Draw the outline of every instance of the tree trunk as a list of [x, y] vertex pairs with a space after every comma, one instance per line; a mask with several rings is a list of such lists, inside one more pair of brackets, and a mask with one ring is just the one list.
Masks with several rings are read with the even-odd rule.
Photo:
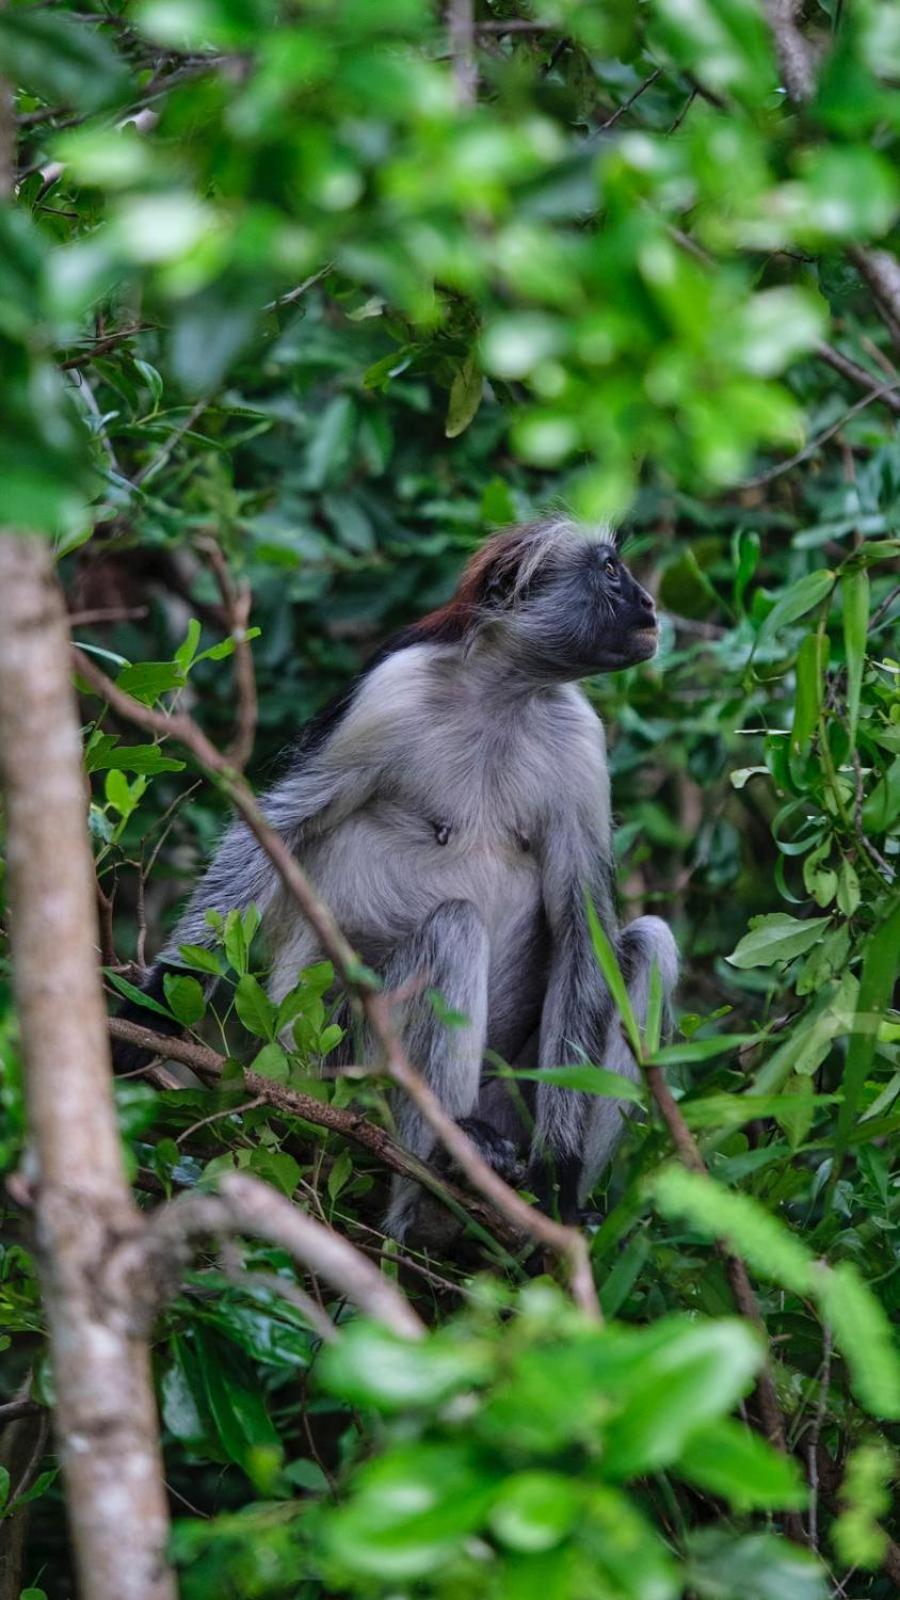
[[168, 1521], [147, 1344], [129, 1321], [127, 1306], [115, 1306], [97, 1285], [97, 1273], [114, 1245], [143, 1227], [125, 1179], [113, 1101], [105, 1012], [96, 951], [98, 937], [93, 868], [87, 832], [78, 716], [70, 679], [67, 625], [48, 542], [3, 531], [0, 535], [0, 774], [6, 805], [14, 982], [23, 1050], [32, 1167], [23, 1174], [33, 1187], [39, 1271], [49, 1327], [56, 1400], [55, 1427], [82, 1600], [174, 1600], [176, 1590], [165, 1556]]

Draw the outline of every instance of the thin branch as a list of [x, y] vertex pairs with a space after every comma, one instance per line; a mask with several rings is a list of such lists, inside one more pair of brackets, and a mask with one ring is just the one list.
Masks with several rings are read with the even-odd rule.
[[884, 397], [900, 388], [900, 378], [873, 388], [796, 454], [763, 473], [751, 478], [742, 480], [736, 487], [743, 489], [762, 487], [809, 458], [825, 443], [841, 430], [848, 421], [875, 401]]
[[235, 1106], [227, 1106], [194, 1122], [177, 1136], [175, 1143], [179, 1145], [203, 1128], [227, 1118], [239, 1116], [266, 1103], [262, 1096], [258, 1095]]
[[130, 607], [121, 606], [117, 607], [102, 607], [69, 612], [69, 627], [88, 626], [104, 624], [111, 624], [122, 621], [145, 619], [149, 613], [148, 606], [138, 606]]
[[180, 1195], [151, 1215], [145, 1237], [137, 1244], [123, 1245], [115, 1270], [129, 1278], [136, 1271], [148, 1274], [153, 1292], [171, 1293], [199, 1238], [241, 1234], [263, 1239], [287, 1252], [304, 1269], [324, 1278], [337, 1292], [404, 1338], [422, 1339], [425, 1327], [401, 1292], [366, 1257], [335, 1231], [316, 1221], [270, 1186], [244, 1174], [227, 1174], [221, 1178], [215, 1195], [194, 1190]]
[[[813, 354], [857, 387], [870, 391], [876, 376], [867, 369], [827, 343], [821, 342], [815, 346]], [[883, 403], [895, 413], [900, 415], [900, 395], [890, 392], [882, 395]]]
[[87, 365], [97, 357], [114, 349], [123, 342], [151, 329], [153, 324], [136, 324], [109, 335], [96, 339], [89, 349], [59, 362], [58, 367], [60, 371], [68, 371]]
[[45, 1409], [39, 1402], [25, 1396], [0, 1404], [0, 1429], [8, 1423], [22, 1417], [37, 1414]]
[[893, 255], [886, 250], [853, 246], [848, 251], [849, 256], [872, 290], [878, 304], [878, 308], [895, 344], [900, 348], [900, 264]]
[[306, 294], [308, 290], [325, 277], [332, 268], [333, 263], [329, 261], [320, 269], [306, 278], [296, 287], [279, 297], [263, 305], [262, 310], [272, 310], [295, 303]]
[[636, 102], [653, 83], [660, 77], [662, 69], [656, 67], [638, 87], [612, 114], [608, 119], [599, 125], [599, 131], [605, 131], [614, 126], [617, 122]]
[[197, 400], [186, 415], [173, 430], [162, 446], [144, 466], [135, 474], [133, 482], [136, 487], [141, 487], [167, 463], [173, 451], [184, 436], [189, 432], [210, 403], [209, 398], [205, 396]]

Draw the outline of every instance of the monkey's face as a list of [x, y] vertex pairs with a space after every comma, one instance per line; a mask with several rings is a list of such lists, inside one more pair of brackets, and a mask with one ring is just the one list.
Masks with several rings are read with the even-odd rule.
[[654, 656], [659, 641], [655, 602], [622, 562], [611, 544], [580, 541], [556, 547], [512, 598], [506, 613], [509, 643], [520, 659], [526, 654], [529, 668], [543, 678], [572, 680], [603, 671], [618, 671]]

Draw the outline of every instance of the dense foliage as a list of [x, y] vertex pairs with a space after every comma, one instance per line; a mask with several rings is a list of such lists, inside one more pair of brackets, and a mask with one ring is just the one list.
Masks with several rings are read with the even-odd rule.
[[[188, 951], [163, 1007], [230, 1057], [220, 1089], [115, 1085], [135, 1185], [147, 1203], [237, 1166], [258, 1174], [349, 1236], [401, 1281], [434, 1332], [415, 1350], [325, 1298], [344, 1335], [332, 1348], [271, 1279], [295, 1280], [285, 1257], [259, 1246], [201, 1260], [157, 1333], [156, 1364], [184, 1594], [282, 1599], [333, 1594], [818, 1600], [852, 1572], [854, 1596], [894, 1593], [900, 1554], [889, 1542], [900, 1381], [888, 1320], [900, 1307], [897, 1141], [900, 1117], [900, 1017], [889, 1009], [900, 960], [900, 661], [896, 625], [900, 513], [898, 326], [866, 277], [864, 251], [899, 243], [900, 19], [888, 0], [804, 6], [814, 94], [796, 104], [758, 0], [660, 0], [600, 7], [587, 0], [486, 0], [443, 8], [416, 0], [144, 0], [144, 4], [11, 4], [0, 11], [0, 171], [16, 178], [0, 214], [0, 465], [3, 521], [53, 535], [78, 640], [145, 705], [186, 705], [222, 748], [236, 729], [234, 607], [249, 588], [259, 717], [249, 775], [262, 786], [299, 724], [338, 690], [388, 630], [447, 597], [463, 557], [492, 529], [552, 504], [622, 521], [628, 558], [658, 595], [665, 626], [655, 662], [587, 686], [609, 727], [623, 918], [656, 908], [674, 923], [685, 965], [673, 1042], [656, 1052], [712, 1176], [685, 1172], [649, 1106], [595, 1196], [590, 1251], [608, 1327], [591, 1328], [555, 1285], [478, 1230], [446, 1260], [398, 1250], [379, 1233], [387, 1176], [375, 1160], [247, 1093], [240, 1066], [388, 1123], [384, 1081], [321, 1077], [336, 1035], [327, 967], [303, 974], [280, 1019], [267, 999], [255, 918], [226, 920], [213, 957]], [[110, 997], [134, 983], [221, 826], [225, 804], [176, 742], [141, 736], [84, 695], [85, 745]], [[0, 1265], [5, 1400], [31, 1375], [34, 1399], [53, 1399], [21, 1183], [11, 1182]], [[12, 1506], [31, 1498], [27, 1546], [10, 1595], [72, 1592], [53, 1455], [42, 1447], [12, 1479]], [[782, 1458], [752, 1430], [763, 1334], [735, 1316], [717, 1237], [746, 1259], [758, 1292], [789, 1448]], [[7, 966], [0, 991], [4, 1169], [15, 1174], [26, 1138]], [[222, 981], [208, 1006], [198, 979], [212, 964]], [[289, 1014], [296, 1049], [276, 1042]]]

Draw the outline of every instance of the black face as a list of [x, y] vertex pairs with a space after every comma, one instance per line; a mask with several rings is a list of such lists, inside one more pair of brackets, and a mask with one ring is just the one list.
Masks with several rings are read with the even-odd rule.
[[611, 545], [585, 542], [579, 539], [551, 551], [532, 579], [518, 594], [507, 614], [512, 644], [526, 654], [535, 673], [549, 677], [574, 679], [602, 671], [618, 671], [654, 656], [659, 639], [654, 601], [624, 565]]

